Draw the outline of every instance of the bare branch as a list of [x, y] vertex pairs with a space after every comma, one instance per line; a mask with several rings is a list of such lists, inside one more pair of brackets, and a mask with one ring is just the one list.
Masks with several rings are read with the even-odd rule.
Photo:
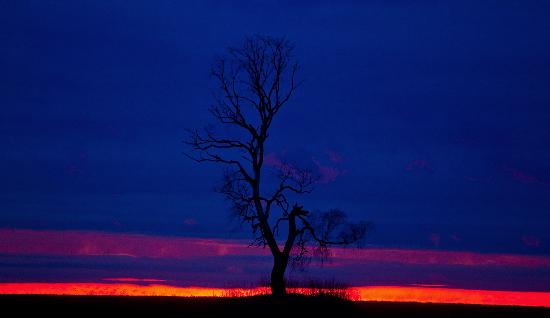
[[[231, 205], [234, 215], [251, 227], [253, 235], [252, 246], [269, 247], [275, 261], [272, 273], [272, 289], [274, 293], [284, 293], [284, 275], [291, 252], [295, 252], [295, 260], [305, 260], [318, 251], [326, 252], [329, 245], [355, 244], [365, 234], [366, 226], [347, 222], [344, 214], [334, 210], [318, 215], [310, 213], [297, 204], [289, 205], [290, 197], [311, 193], [315, 179], [311, 172], [286, 163], [277, 166], [277, 181], [271, 191], [266, 191], [261, 184], [264, 166], [265, 143], [269, 136], [269, 130], [279, 111], [286, 105], [301, 83], [296, 80], [298, 65], [293, 56], [294, 46], [286, 39], [261, 36], [247, 37], [240, 47], [229, 48], [226, 55], [215, 62], [210, 72], [217, 85], [218, 94], [214, 95], [214, 104], [208, 109], [216, 121], [218, 130], [208, 126], [203, 130], [191, 130], [185, 143], [190, 149], [186, 156], [198, 163], [211, 162], [226, 167], [221, 184], [217, 189]], [[281, 224], [287, 225], [287, 234], [281, 251], [277, 240]], [[310, 243], [315, 243], [318, 247], [313, 249]]]

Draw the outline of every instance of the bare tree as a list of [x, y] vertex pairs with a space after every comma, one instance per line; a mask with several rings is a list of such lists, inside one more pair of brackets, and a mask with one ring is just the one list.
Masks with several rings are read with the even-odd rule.
[[[219, 191], [231, 202], [233, 210], [240, 219], [250, 225], [255, 236], [253, 244], [269, 248], [274, 260], [271, 276], [271, 293], [278, 296], [286, 294], [285, 273], [290, 260], [301, 261], [316, 252], [326, 253], [330, 245], [347, 245], [359, 242], [366, 233], [366, 223], [349, 223], [343, 211], [337, 210], [314, 214], [297, 204], [289, 204], [290, 195], [298, 195], [311, 192], [316, 179], [312, 173], [286, 163], [279, 165], [277, 177], [271, 187], [265, 185], [265, 147], [274, 118], [287, 103], [300, 84], [296, 79], [298, 65], [293, 58], [293, 45], [285, 39], [260, 36], [246, 38], [242, 46], [228, 49], [226, 55], [218, 59], [213, 66], [211, 74], [219, 85], [220, 94], [215, 97], [215, 103], [209, 110], [217, 122], [217, 131], [213, 125], [200, 130], [191, 130], [187, 142], [192, 151], [186, 155], [196, 162], [211, 162], [227, 166]], [[283, 236], [282, 244], [278, 244], [279, 236]], [[282, 234], [278, 230], [283, 227]]]

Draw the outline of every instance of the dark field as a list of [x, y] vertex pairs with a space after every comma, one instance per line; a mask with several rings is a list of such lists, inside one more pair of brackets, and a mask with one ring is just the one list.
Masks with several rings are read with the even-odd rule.
[[153, 297], [89, 296], [0, 295], [0, 306], [4, 313], [12, 313], [5, 317], [37, 315], [70, 316], [107, 315], [116, 314], [131, 315], [136, 314], [157, 317], [164, 315], [187, 317], [203, 317], [207, 316], [222, 317], [325, 317], [333, 316], [339, 318], [350, 317], [514, 317], [520, 318], [533, 317], [550, 317], [550, 308], [531, 307], [489, 306], [444, 304], [399, 303], [379, 302], [351, 302], [328, 298], [317, 298], [301, 296], [292, 296], [283, 300], [276, 300], [267, 296], [244, 298], [205, 298]]

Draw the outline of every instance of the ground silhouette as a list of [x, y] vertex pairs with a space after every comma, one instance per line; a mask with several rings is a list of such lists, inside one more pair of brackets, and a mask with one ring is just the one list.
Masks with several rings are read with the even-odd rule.
[[452, 317], [494, 317], [505, 318], [550, 317], [550, 308], [531, 307], [494, 306], [447, 304], [402, 303], [378, 302], [353, 302], [331, 297], [314, 297], [298, 295], [289, 295], [282, 297], [264, 296], [233, 298], [193, 297], [186, 298], [178, 297], [139, 297], [117, 296], [56, 296], [34, 295], [0, 295], [0, 305], [4, 312], [25, 316], [50, 314], [56, 317], [112, 315], [123, 315], [127, 317], [134, 315], [152, 315], [157, 317], [161, 315], [192, 317], [296, 317], [329, 317], [333, 315], [339, 317], [405, 317], [409, 318]]

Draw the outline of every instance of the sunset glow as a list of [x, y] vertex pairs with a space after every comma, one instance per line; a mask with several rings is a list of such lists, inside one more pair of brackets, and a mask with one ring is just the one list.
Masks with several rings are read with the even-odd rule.
[[[443, 288], [410, 287], [392, 286], [366, 286], [350, 288], [349, 292], [351, 299], [358, 301], [418, 302], [475, 304], [492, 305], [537, 306], [550, 307], [550, 292], [524, 292], [506, 291], [472, 290]], [[181, 287], [157, 284], [147, 285], [140, 285], [120, 283], [113, 284], [91, 283], [0, 283], [0, 294], [31, 294], [54, 295], [87, 295], [110, 296], [165, 296], [188, 297], [224, 297], [249, 296], [266, 294], [270, 291], [264, 287], [253, 288], [249, 289], [239, 288], [228, 289], [220, 288], [192, 287]], [[308, 290], [293, 288], [289, 292], [304, 293]]]
[[477, 290], [442, 288], [409, 287], [389, 286], [376, 286], [374, 287], [360, 287], [356, 288], [359, 294], [360, 301], [367, 301], [413, 302], [450, 303], [496, 305], [538, 306], [550, 307], [550, 292], [527, 292], [505, 291]]
[[324, 316], [359, 317], [550, 317], [550, 102], [550, 1], [197, 1], [76, 1], [0, 1], [0, 39], [0, 141], [0, 304], [6, 313], [64, 316], [77, 313], [164, 316], [308, 317]]

